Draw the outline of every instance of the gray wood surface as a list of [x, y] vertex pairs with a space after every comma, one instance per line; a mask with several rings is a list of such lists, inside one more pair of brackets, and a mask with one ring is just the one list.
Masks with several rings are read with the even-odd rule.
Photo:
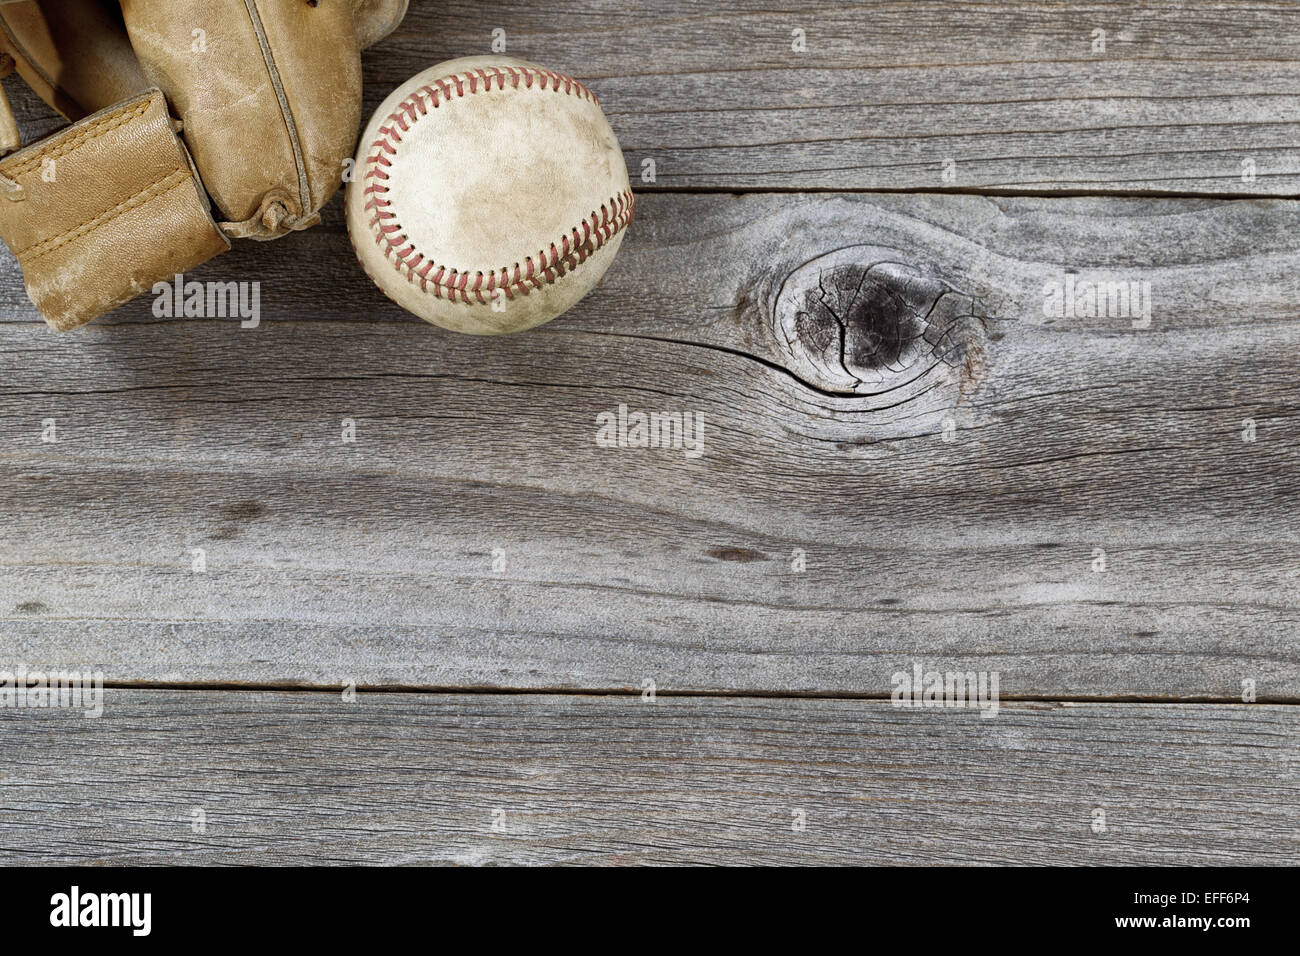
[[[1296, 577], [1296, 441], [1300, 217], [1291, 202], [988, 199], [975, 196], [650, 196], [607, 283], [568, 316], [525, 337], [458, 337], [404, 317], [352, 266], [338, 216], [265, 262], [246, 249], [210, 263], [205, 278], [263, 277], [263, 326], [245, 331], [233, 320], [155, 321], [147, 298], [76, 335], [54, 336], [25, 319], [0, 325], [0, 423], [5, 534], [0, 541], [0, 614], [9, 655], [36, 665], [99, 664], [114, 680], [608, 689], [641, 687], [883, 693], [893, 672], [916, 657], [1002, 673], [1004, 694], [1239, 698], [1247, 678], [1267, 700], [1300, 697]], [[791, 278], [828, 253], [832, 262], [900, 261], [923, 281], [943, 281], [980, 299], [944, 295], [982, 318], [953, 322], [972, 360], [949, 364], [924, 349], [880, 367], [859, 355], [861, 383], [779, 325]], [[1152, 282], [1151, 328], [1120, 318], [1046, 319], [1042, 285], [1068, 269]], [[704, 414], [705, 453], [597, 447], [596, 417], [619, 406]], [[846, 311], [855, 331], [898, 316]], [[39, 441], [48, 417], [61, 429], [57, 445]], [[23, 314], [10, 270], [6, 310]], [[207, 572], [192, 573], [192, 548], [206, 551]], [[341, 442], [343, 419], [356, 420], [357, 442]], [[883, 289], [906, 292], [909, 279], [885, 277]], [[1243, 441], [1244, 420], [1257, 422], [1256, 441]]]
[[[403, 30], [365, 59], [371, 102], [420, 69], [454, 56], [489, 52], [495, 29], [505, 30], [507, 53], [591, 80], [637, 175], [647, 158], [656, 162], [655, 188], [759, 189], [875, 189], [1295, 195], [1300, 192], [1300, 8], [1291, 0], [1094, 3], [1027, 0], [952, 3], [869, 0], [777, 7], [759, 0], [659, 0], [647, 5], [618, 0], [575, 0], [561, 9], [527, 0], [482, 4], [475, 0], [415, 0]], [[1095, 30], [1106, 31], [1105, 52], [1093, 49]], [[1254, 182], [1242, 181], [1245, 160], [1254, 161]], [[804, 31], [805, 50], [794, 52], [795, 29]]]
[[[1021, 0], [950, 3], [901, 0], [849, 0], [808, 8], [775, 9], [759, 0], [656, 0], [650, 7], [621, 0], [574, 0], [561, 10], [534, 1], [414, 0], [400, 30], [364, 55], [367, 116], [397, 84], [444, 59], [492, 52], [495, 30], [505, 31], [506, 53], [580, 77], [601, 97], [639, 190], [910, 190], [1024, 194], [1078, 193], [1271, 196], [1300, 195], [1300, 8], [1291, 0], [1155, 0], [1117, 4]], [[51, 128], [24, 84], [8, 82], [15, 109], [29, 140]], [[1093, 51], [1095, 30], [1106, 33], [1105, 52]], [[804, 31], [805, 50], [793, 51], [795, 29]], [[641, 180], [646, 161], [653, 161], [653, 181]]]
[[1297, 708], [1266, 706], [1016, 704], [985, 720], [972, 711], [898, 710], [885, 703], [841, 701], [509, 695], [360, 695], [354, 704], [325, 693], [110, 691], [102, 719], [58, 711], [0, 711], [0, 862], [157, 863], [839, 863], [1291, 864], [1300, 850], [1300, 782], [1297, 778]]
[[[261, 321], [155, 318], [148, 296], [70, 336], [48, 333], [29, 304], [13, 257], [0, 251], [0, 668], [99, 668], [112, 683], [106, 715], [0, 709], [0, 862], [234, 862], [509, 863], [832, 862], [1293, 863], [1296, 857], [1300, 488], [1300, 206], [1300, 43], [1300, 5], [1292, 3], [857, 2], [787, 12], [746, 0], [713, 4], [579, 0], [566, 7], [415, 0], [403, 29], [365, 56], [368, 105], [427, 64], [487, 49], [503, 28], [509, 52], [589, 80], [611, 117], [639, 191], [636, 223], [603, 285], [558, 322], [503, 340], [453, 336], [410, 318], [381, 296], [355, 265], [336, 202], [321, 227], [274, 244], [243, 243], [190, 278], [260, 283]], [[1002, 712], [897, 710], [881, 699], [911, 665], [999, 673]], [[704, 450], [601, 448], [596, 416], [619, 408], [704, 416]], [[1150, 316], [1045, 314], [1051, 282], [1149, 282]], [[12, 80], [5, 84], [29, 138], [57, 122]], [[441, 693], [364, 692], [350, 705], [332, 687]]]

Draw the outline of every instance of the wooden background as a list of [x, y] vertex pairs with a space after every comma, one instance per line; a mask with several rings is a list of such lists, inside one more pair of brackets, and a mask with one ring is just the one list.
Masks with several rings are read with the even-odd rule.
[[[604, 284], [557, 322], [501, 340], [454, 336], [404, 315], [356, 267], [336, 200], [318, 229], [272, 244], [243, 243], [194, 277], [261, 282], [262, 324], [153, 318], [148, 296], [73, 334], [46, 331], [7, 252], [0, 261], [0, 669], [100, 668], [110, 683], [104, 716], [0, 708], [0, 862], [745, 863], [1291, 863], [1300, 849], [1300, 519], [1293, 504], [1300, 489], [1300, 9], [1293, 3], [849, 2], [781, 13], [758, 1], [579, 0], [569, 6], [416, 0], [401, 30], [365, 55], [368, 111], [404, 78], [447, 57], [486, 52], [498, 27], [513, 54], [580, 77], [601, 97], [638, 188], [637, 220]], [[924, 667], [998, 672], [1001, 712], [893, 708], [891, 674]], [[705, 454], [597, 447], [596, 415], [618, 408], [703, 414]], [[1152, 319], [1045, 316], [1044, 286], [1071, 273], [1151, 283]], [[10, 80], [25, 132], [49, 131], [58, 121]]]

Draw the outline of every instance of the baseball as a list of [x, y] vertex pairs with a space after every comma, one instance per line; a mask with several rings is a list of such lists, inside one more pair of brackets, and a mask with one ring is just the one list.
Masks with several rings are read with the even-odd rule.
[[385, 294], [408, 311], [445, 329], [474, 334], [498, 334], [524, 330], [551, 320], [579, 301], [601, 278], [613, 260], [632, 217], [634, 201], [620, 147], [593, 93], [573, 78], [501, 55], [453, 59], [423, 71], [393, 92], [378, 109], [363, 134], [346, 200], [347, 227], [361, 265]]

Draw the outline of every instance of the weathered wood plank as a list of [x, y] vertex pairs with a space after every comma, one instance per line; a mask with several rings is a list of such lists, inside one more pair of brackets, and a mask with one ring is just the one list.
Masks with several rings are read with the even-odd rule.
[[[490, 340], [447, 334], [404, 316], [347, 264], [338, 216], [263, 262], [260, 247], [214, 260], [199, 278], [263, 278], [263, 325], [243, 331], [234, 320], [154, 320], [147, 299], [71, 336], [48, 334], [18, 302], [14, 269], [0, 270], [7, 321], [0, 330], [0, 663], [102, 666], [114, 680], [551, 688], [660, 688], [887, 693], [891, 674], [915, 658], [1002, 674], [1005, 695], [1239, 697], [1247, 680], [1264, 700], [1300, 697], [1295, 508], [1300, 212], [1293, 202], [1026, 200], [909, 196], [651, 196], [605, 285], [568, 316], [529, 335]], [[855, 305], [830, 296], [852, 341], [922, 321], [897, 304], [938, 280], [978, 297], [941, 296], [980, 317], [928, 316], [952, 332], [933, 348], [918, 335], [907, 348], [818, 353], [817, 323], [788, 336], [776, 318], [800, 264], [835, 251], [827, 271], [892, 259], [911, 271], [879, 272]], [[1133, 328], [1130, 318], [1045, 318], [1043, 284], [1069, 270], [1152, 282], [1150, 328]], [[598, 447], [597, 415], [619, 407], [703, 414], [705, 452]], [[59, 442], [41, 442], [46, 419], [55, 419]], [[356, 443], [342, 442], [343, 419], [356, 421]], [[192, 572], [193, 549], [205, 550], [206, 572]]]
[[[640, 181], [640, 188], [953, 190], [1013, 193], [1072, 192], [1286, 196], [1300, 194], [1300, 8], [1290, 0], [1243, 3], [1202, 1], [1107, 4], [1026, 0], [949, 4], [856, 0], [808, 10], [774, 10], [759, 0], [724, 0], [704, 6], [685, 0], [657, 0], [649, 9], [619, 0], [574, 0], [562, 12], [531, 2], [415, 1], [401, 29], [364, 56], [367, 114], [405, 79], [444, 58], [490, 52], [495, 30], [505, 30], [506, 52], [590, 80], [611, 119], [636, 180], [653, 160], [653, 182]], [[48, 129], [48, 115], [17, 81], [8, 85], [28, 139]], [[795, 29], [805, 31], [806, 50], [793, 51]], [[1095, 30], [1106, 31], [1105, 52], [1094, 51]]]
[[[616, 0], [574, 0], [561, 12], [533, 3], [417, 2], [400, 31], [366, 57], [368, 103], [375, 105], [400, 81], [442, 58], [489, 51], [494, 29], [504, 29], [508, 52], [591, 80], [637, 175], [648, 158], [656, 163], [655, 187], [1086, 191], [1291, 195], [1300, 193], [1300, 164], [1294, 147], [1300, 130], [1300, 9], [1294, 2], [1044, 3], [1034, 0], [951, 4], [858, 0], [808, 8], [775, 9], [761, 0], [727, 0], [703, 5], [685, 0], [659, 0], [648, 8]], [[795, 53], [793, 30], [803, 30], [806, 49]], [[1097, 29], [1106, 31], [1104, 53], [1093, 49]]]
[[[109, 691], [103, 717], [95, 721], [67, 711], [0, 710], [0, 861], [7, 863], [716, 863], [1291, 864], [1300, 850], [1297, 707], [1258, 705], [1006, 705], [990, 720], [966, 710], [899, 710], [887, 703], [826, 700], [608, 697], [368, 695], [349, 705], [336, 694]], [[1093, 830], [1100, 808], [1106, 830]]]

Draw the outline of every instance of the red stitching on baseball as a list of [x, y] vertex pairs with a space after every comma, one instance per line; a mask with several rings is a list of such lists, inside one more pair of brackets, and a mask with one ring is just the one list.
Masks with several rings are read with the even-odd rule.
[[[629, 189], [614, 196], [560, 238], [559, 250], [554, 242], [537, 253], [512, 266], [486, 272], [476, 271], [473, 286], [467, 290], [471, 273], [437, 264], [418, 251], [390, 210], [391, 201], [381, 197], [389, 191], [387, 167], [391, 168], [397, 145], [419, 118], [449, 99], [466, 95], [466, 84], [458, 73], [421, 87], [400, 103], [381, 126], [363, 178], [370, 181], [362, 195], [369, 197], [363, 208], [373, 214], [369, 223], [379, 248], [399, 272], [404, 270], [410, 283], [419, 282], [420, 290], [467, 304], [487, 304], [497, 288], [501, 288], [508, 299], [555, 282], [588, 258], [633, 220], [635, 197]], [[596, 96], [576, 79], [550, 71], [508, 66], [481, 68], [464, 72], [470, 94], [495, 88], [532, 88], [535, 79], [539, 89], [550, 91], [578, 96], [599, 105]]]

